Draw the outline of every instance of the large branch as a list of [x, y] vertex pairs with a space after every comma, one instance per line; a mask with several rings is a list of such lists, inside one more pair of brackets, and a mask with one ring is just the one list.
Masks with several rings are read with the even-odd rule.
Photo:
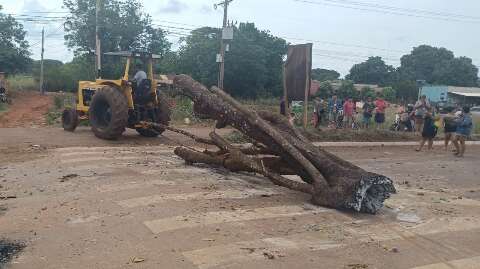
[[[299, 167], [294, 171], [306, 182], [310, 184], [313, 202], [320, 205], [337, 208], [349, 208], [363, 212], [376, 213], [383, 205], [384, 200], [390, 197], [391, 193], [395, 193], [395, 189], [391, 180], [384, 176], [368, 172], [359, 167], [315, 146], [298, 130], [288, 124], [284, 118], [269, 112], [263, 112], [259, 113], [246, 109], [231, 97], [219, 89], [214, 88], [210, 91], [202, 85], [185, 75], [175, 77], [175, 85], [194, 101], [196, 112], [216, 120], [219, 127], [230, 125], [249, 137], [254, 141], [263, 145], [270, 151], [291, 167]], [[270, 172], [278, 175], [275, 169], [266, 168], [262, 174], [272, 180], [277, 175], [269, 176]], [[230, 153], [234, 149], [224, 146], [223, 150]], [[257, 167], [256, 170], [263, 170]]]

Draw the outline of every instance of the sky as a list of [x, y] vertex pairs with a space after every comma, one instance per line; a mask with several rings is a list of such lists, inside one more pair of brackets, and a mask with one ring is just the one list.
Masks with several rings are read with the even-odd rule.
[[[480, 37], [478, 30], [480, 23], [480, 1], [467, 0], [326, 0], [233, 0], [229, 7], [229, 20], [236, 22], [254, 22], [260, 30], [268, 30], [274, 35], [282, 37], [292, 44], [313, 43], [313, 67], [338, 70], [344, 77], [354, 63], [359, 63], [371, 56], [382, 56], [388, 65], [399, 66], [401, 55], [408, 54], [414, 47], [424, 44], [446, 48], [454, 52], [456, 56], [466, 56], [472, 58], [475, 65], [480, 66]], [[178, 47], [178, 37], [187, 33], [192, 28], [204, 26], [221, 27], [223, 12], [221, 8], [215, 9], [214, 4], [223, 0], [141, 0], [144, 5], [144, 11], [151, 15], [155, 24], [165, 27], [171, 31], [169, 38], [174, 44], [174, 48]], [[47, 24], [27, 23], [23, 24], [28, 33], [27, 37], [32, 47], [33, 59], [40, 59], [40, 47], [41, 29], [45, 26], [46, 38], [45, 58], [60, 60], [64, 62], [71, 60], [74, 54], [64, 46], [62, 24], [59, 22], [51, 22]], [[65, 11], [62, 6], [62, 0], [0, 0], [4, 13], [38, 15], [36, 12], [52, 12]], [[42, 16], [63, 16], [55, 13], [41, 13]]]

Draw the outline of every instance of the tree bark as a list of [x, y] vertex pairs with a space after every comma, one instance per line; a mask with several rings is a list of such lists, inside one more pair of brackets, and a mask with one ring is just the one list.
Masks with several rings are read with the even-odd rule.
[[256, 172], [262, 174], [276, 184], [312, 194], [312, 201], [319, 205], [336, 208], [347, 208], [362, 212], [375, 213], [382, 207], [385, 199], [389, 198], [391, 194], [396, 192], [393, 182], [385, 176], [369, 172], [322, 149], [313, 145], [303, 133], [289, 124], [284, 117], [268, 112], [256, 112], [245, 108], [230, 96], [214, 86], [211, 91], [191, 78], [185, 75], [178, 75], [174, 81], [177, 89], [194, 101], [196, 113], [206, 115], [217, 121], [217, 127], [232, 126], [255, 141], [263, 144], [268, 151], [282, 162], [305, 182], [299, 185], [281, 176], [282, 172], [274, 167], [269, 167], [261, 159], [249, 157], [239, 149], [231, 146], [215, 134], [211, 135], [212, 141], [224, 152], [229, 152], [220, 164], [216, 158], [209, 159], [199, 153], [189, 152], [190, 156], [182, 155], [189, 162], [201, 162], [215, 165], [221, 165], [231, 170]]

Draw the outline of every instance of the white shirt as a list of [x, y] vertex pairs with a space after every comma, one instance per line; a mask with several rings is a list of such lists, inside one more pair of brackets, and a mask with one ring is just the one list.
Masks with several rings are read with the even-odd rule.
[[141, 82], [146, 79], [147, 79], [147, 75], [145, 71], [140, 70], [135, 74], [134, 79], [137, 83], [137, 87], [140, 86]]

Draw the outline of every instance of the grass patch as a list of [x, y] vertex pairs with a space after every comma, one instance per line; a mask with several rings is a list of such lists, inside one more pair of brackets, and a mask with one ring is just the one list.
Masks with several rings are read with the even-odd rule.
[[7, 79], [7, 89], [10, 93], [14, 95], [16, 92], [25, 91], [37, 91], [39, 87], [38, 83], [34, 80], [34, 78], [30, 76], [15, 75], [13, 76], [9, 76]]
[[63, 111], [66, 108], [70, 108], [74, 107], [75, 101], [74, 95], [70, 93], [55, 93], [54, 97], [53, 98], [53, 102], [54, 106], [53, 107], [49, 109], [49, 111], [46, 115], [46, 123], [49, 125], [60, 125], [61, 123], [61, 119]]
[[5, 112], [8, 110], [8, 104], [2, 103], [0, 101], [0, 113]]

